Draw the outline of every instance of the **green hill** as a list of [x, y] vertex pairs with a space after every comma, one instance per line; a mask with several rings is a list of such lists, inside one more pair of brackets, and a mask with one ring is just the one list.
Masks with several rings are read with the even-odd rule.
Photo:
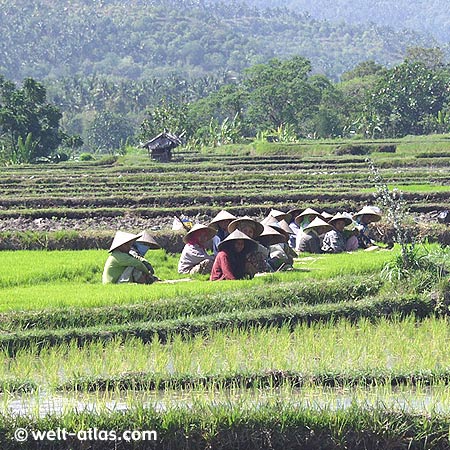
[[75, 0], [70, 2], [42, 0], [0, 0], [0, 71], [6, 78], [18, 81], [28, 76], [39, 79], [76, 75], [83, 76], [96, 74], [131, 79], [147, 79], [151, 77], [164, 77], [173, 72], [194, 77], [226, 72], [231, 74], [240, 72], [245, 68], [276, 56], [282, 58], [298, 54], [311, 60], [314, 71], [336, 79], [344, 72], [355, 67], [359, 62], [370, 59], [385, 65], [399, 63], [409, 46], [435, 47], [437, 43], [431, 38], [409, 31], [400, 31], [371, 24], [361, 25], [338, 24], [315, 19], [300, 10], [294, 12], [285, 8], [260, 9], [236, 3], [187, 2], [182, 0], [157, 1]]
[[369, 2], [365, 0], [247, 0], [248, 4], [261, 8], [282, 6], [293, 10], [307, 12], [313, 17], [320, 20], [343, 21], [350, 23], [372, 23], [391, 27], [396, 30], [409, 29], [429, 34], [442, 43], [450, 43], [450, 16], [448, 12], [448, 0], [416, 0], [412, 2], [408, 0], [374, 0]]

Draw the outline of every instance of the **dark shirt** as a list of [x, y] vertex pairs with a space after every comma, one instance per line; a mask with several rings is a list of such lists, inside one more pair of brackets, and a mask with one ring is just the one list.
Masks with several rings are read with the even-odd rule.
[[229, 280], [242, 279], [244, 276], [244, 258], [239, 255], [234, 255], [230, 252], [226, 250], [221, 250], [217, 255], [214, 261], [213, 267], [211, 272], [210, 281], [221, 280]]

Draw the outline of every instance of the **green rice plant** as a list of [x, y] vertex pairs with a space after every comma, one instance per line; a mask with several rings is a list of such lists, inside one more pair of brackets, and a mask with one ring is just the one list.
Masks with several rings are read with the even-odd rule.
[[79, 347], [89, 342], [108, 341], [115, 338], [135, 336], [145, 342], [151, 341], [156, 336], [165, 343], [172, 335], [181, 331], [184, 337], [207, 334], [212, 330], [218, 330], [230, 328], [245, 329], [257, 326], [269, 327], [292, 326], [299, 323], [308, 324], [332, 320], [340, 317], [356, 320], [362, 317], [389, 317], [396, 313], [403, 317], [414, 312], [421, 318], [429, 316], [434, 313], [434, 306], [428, 297], [409, 296], [392, 299], [392, 294], [390, 298], [364, 302], [336, 304], [313, 306], [293, 306], [286, 308], [270, 308], [258, 310], [240, 311], [190, 318], [185, 318], [155, 322], [139, 322], [117, 325], [102, 325], [90, 327], [42, 330], [19, 331], [15, 333], [5, 333], [0, 336], [0, 347], [12, 356], [22, 349], [34, 345], [42, 347], [75, 341]]
[[243, 380], [256, 374], [291, 373], [305, 384], [341, 385], [368, 384], [415, 384], [437, 383], [441, 379], [447, 384], [450, 378], [449, 347], [441, 344], [448, 338], [448, 319], [429, 318], [418, 322], [414, 316], [399, 320], [380, 319], [373, 323], [370, 318], [362, 318], [354, 322], [346, 319], [271, 328], [255, 325], [242, 329], [230, 326], [221, 330], [208, 330], [207, 340], [203, 333], [187, 337], [181, 329], [176, 330], [163, 341], [156, 336], [144, 340], [138, 335], [117, 335], [108, 340], [86, 341], [82, 347], [74, 340], [43, 344], [42, 340], [17, 350], [13, 355], [5, 349], [1, 355], [0, 380], [22, 380], [53, 389], [68, 382], [82, 384], [82, 380], [109, 379], [139, 373], [149, 374], [147, 380], [156, 383], [172, 379], [194, 380], [200, 377], [223, 378], [242, 376]]
[[[159, 298], [167, 298], [194, 295], [204, 295], [216, 292], [235, 291], [266, 283], [264, 277], [247, 280], [216, 283], [200, 280], [175, 284], [155, 284], [148, 286], [137, 285], [131, 286], [101, 286], [100, 281], [104, 263], [107, 257], [107, 252], [98, 250], [85, 250], [81, 251], [28, 251], [2, 252], [2, 262], [8, 267], [22, 267], [20, 271], [0, 273], [0, 311], [69, 306], [93, 306], [138, 303], [144, 299], [148, 301]], [[380, 252], [376, 253], [357, 252], [357, 259], [354, 254], [323, 255], [301, 258], [294, 266], [298, 269], [291, 272], [281, 272], [270, 275], [271, 279], [281, 282], [297, 281], [307, 279], [326, 279], [348, 275], [361, 275], [379, 272], [384, 264], [392, 257], [392, 252]], [[177, 273], [178, 255], [170, 255], [161, 250], [155, 250], [150, 253], [149, 259], [152, 263], [158, 276], [163, 279], [178, 279], [186, 276]]]
[[296, 305], [314, 305], [361, 300], [368, 296], [376, 295], [382, 287], [381, 281], [376, 278], [347, 276], [328, 280], [278, 281], [271, 286], [267, 286], [264, 282], [265, 278], [261, 278], [260, 283], [241, 285], [239, 289], [233, 289], [231, 283], [228, 284], [228, 291], [222, 290], [206, 292], [196, 295], [188, 291], [174, 296], [165, 296], [161, 298], [141, 299], [139, 303], [129, 304], [124, 303], [134, 298], [124, 298], [121, 305], [82, 306], [79, 297], [78, 304], [61, 308], [54, 306], [36, 311], [37, 305], [31, 310], [9, 311], [0, 315], [0, 328], [4, 330], [17, 331], [24, 329], [38, 328], [42, 329], [80, 327], [108, 324], [115, 324], [155, 320], [173, 319], [185, 317], [193, 317], [212, 314], [275, 307], [288, 307]]

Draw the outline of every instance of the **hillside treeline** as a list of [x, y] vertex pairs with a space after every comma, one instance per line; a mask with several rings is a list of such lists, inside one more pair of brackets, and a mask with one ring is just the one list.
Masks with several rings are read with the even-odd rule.
[[183, 136], [188, 147], [213, 146], [239, 142], [244, 138], [269, 138], [288, 143], [303, 138], [361, 137], [366, 138], [390, 137], [450, 132], [450, 66], [443, 63], [441, 53], [435, 49], [410, 49], [408, 58], [393, 68], [387, 68], [369, 60], [344, 73], [338, 84], [323, 75], [313, 74], [310, 60], [299, 56], [285, 60], [274, 58], [267, 63], [254, 65], [233, 79], [207, 78], [192, 80], [175, 77], [117, 84], [99, 78], [83, 79], [65, 79], [48, 90], [40, 83], [27, 78], [20, 87], [0, 75], [0, 158], [5, 162], [24, 162], [50, 156], [56, 152], [63, 152], [68, 156], [80, 147], [93, 152], [114, 153], [126, 145], [149, 139], [164, 130]]
[[294, 10], [307, 12], [316, 19], [325, 19], [333, 22], [362, 23], [374, 23], [380, 25], [389, 26], [396, 30], [409, 29], [432, 35], [441, 43], [450, 43], [450, 16], [448, 12], [448, 0], [417, 0], [413, 2], [409, 0], [373, 0], [369, 2], [365, 0], [246, 0], [247, 4], [261, 8], [270, 7], [286, 7]]
[[239, 2], [224, 2], [173, 0], [103, 0], [99, 1], [75, 0], [68, 2], [44, 0], [0, 0], [0, 72], [17, 83], [27, 77], [43, 80], [48, 78], [57, 79], [66, 76], [104, 76], [137, 80], [143, 80], [175, 73], [188, 78], [222, 73], [237, 74], [247, 67], [266, 62], [273, 57], [286, 58], [299, 54], [311, 61], [314, 73], [321, 73], [334, 80], [363, 61], [372, 59], [384, 65], [392, 65], [401, 61], [408, 46], [436, 47], [438, 43], [411, 30], [389, 28], [372, 24], [362, 25], [330, 22], [314, 19], [300, 8], [293, 11], [283, 7], [262, 9], [245, 5]]

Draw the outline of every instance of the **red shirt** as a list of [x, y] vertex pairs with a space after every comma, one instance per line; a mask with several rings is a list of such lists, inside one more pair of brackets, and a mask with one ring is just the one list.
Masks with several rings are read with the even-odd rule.
[[236, 277], [233, 272], [233, 269], [230, 263], [230, 259], [228, 254], [222, 249], [216, 256], [212, 269], [210, 279], [211, 281], [220, 280], [236, 280]]

